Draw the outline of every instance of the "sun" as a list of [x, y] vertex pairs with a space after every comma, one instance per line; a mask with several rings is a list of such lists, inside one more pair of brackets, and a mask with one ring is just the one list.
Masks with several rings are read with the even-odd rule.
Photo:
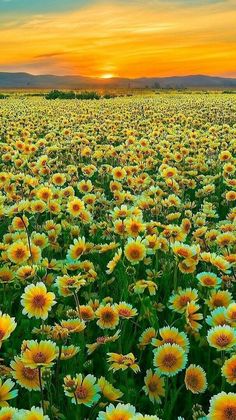
[[114, 77], [114, 74], [110, 73], [106, 73], [100, 76], [102, 79], [109, 79]]

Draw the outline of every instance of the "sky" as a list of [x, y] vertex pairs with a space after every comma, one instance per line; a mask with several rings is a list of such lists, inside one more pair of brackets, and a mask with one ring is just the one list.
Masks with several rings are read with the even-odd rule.
[[217, 75], [227, 77], [236, 77], [236, 0], [36, 0], [0, 0], [0, 70], [13, 72], [22, 71], [36, 74], [80, 75], [94, 77], [145, 77], [199, 74]]

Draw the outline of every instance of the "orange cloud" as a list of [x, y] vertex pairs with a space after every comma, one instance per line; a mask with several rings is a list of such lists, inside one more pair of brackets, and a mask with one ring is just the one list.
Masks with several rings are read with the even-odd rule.
[[112, 74], [124, 77], [179, 75], [196, 73], [215, 74], [231, 74], [236, 76], [234, 65], [236, 61], [236, 11], [233, 6], [234, 0], [196, 7], [184, 7], [171, 2], [157, 2], [109, 3], [97, 4], [79, 10], [66, 13], [59, 13], [30, 16], [21, 20], [11, 16], [11, 20], [0, 29], [1, 49], [0, 62], [0, 69], [6, 69], [28, 71], [35, 73], [77, 74], [95, 76], [101, 76], [105, 74]]

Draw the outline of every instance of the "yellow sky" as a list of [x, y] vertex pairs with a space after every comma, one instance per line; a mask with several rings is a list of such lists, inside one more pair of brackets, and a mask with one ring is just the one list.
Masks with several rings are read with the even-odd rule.
[[26, 71], [36, 74], [48, 73], [61, 74], [76, 74], [101, 77], [108, 74], [123, 77], [159, 76], [195, 74], [208, 74], [215, 75], [236, 76], [236, 4], [235, 0], [227, 1], [220, 1], [207, 4], [203, 2], [197, 7], [171, 1], [151, 1], [145, 1], [97, 3], [79, 9], [66, 12], [40, 14], [20, 15], [9, 13], [1, 19], [0, 30], [1, 47], [0, 62], [0, 71]]

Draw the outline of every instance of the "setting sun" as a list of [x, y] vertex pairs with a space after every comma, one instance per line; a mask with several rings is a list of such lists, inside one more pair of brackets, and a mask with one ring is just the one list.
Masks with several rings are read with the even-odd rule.
[[102, 74], [104, 75], [100, 76], [100, 78], [105, 79], [110, 79], [116, 76], [113, 75], [115, 74], [108, 73], [106, 74]]

